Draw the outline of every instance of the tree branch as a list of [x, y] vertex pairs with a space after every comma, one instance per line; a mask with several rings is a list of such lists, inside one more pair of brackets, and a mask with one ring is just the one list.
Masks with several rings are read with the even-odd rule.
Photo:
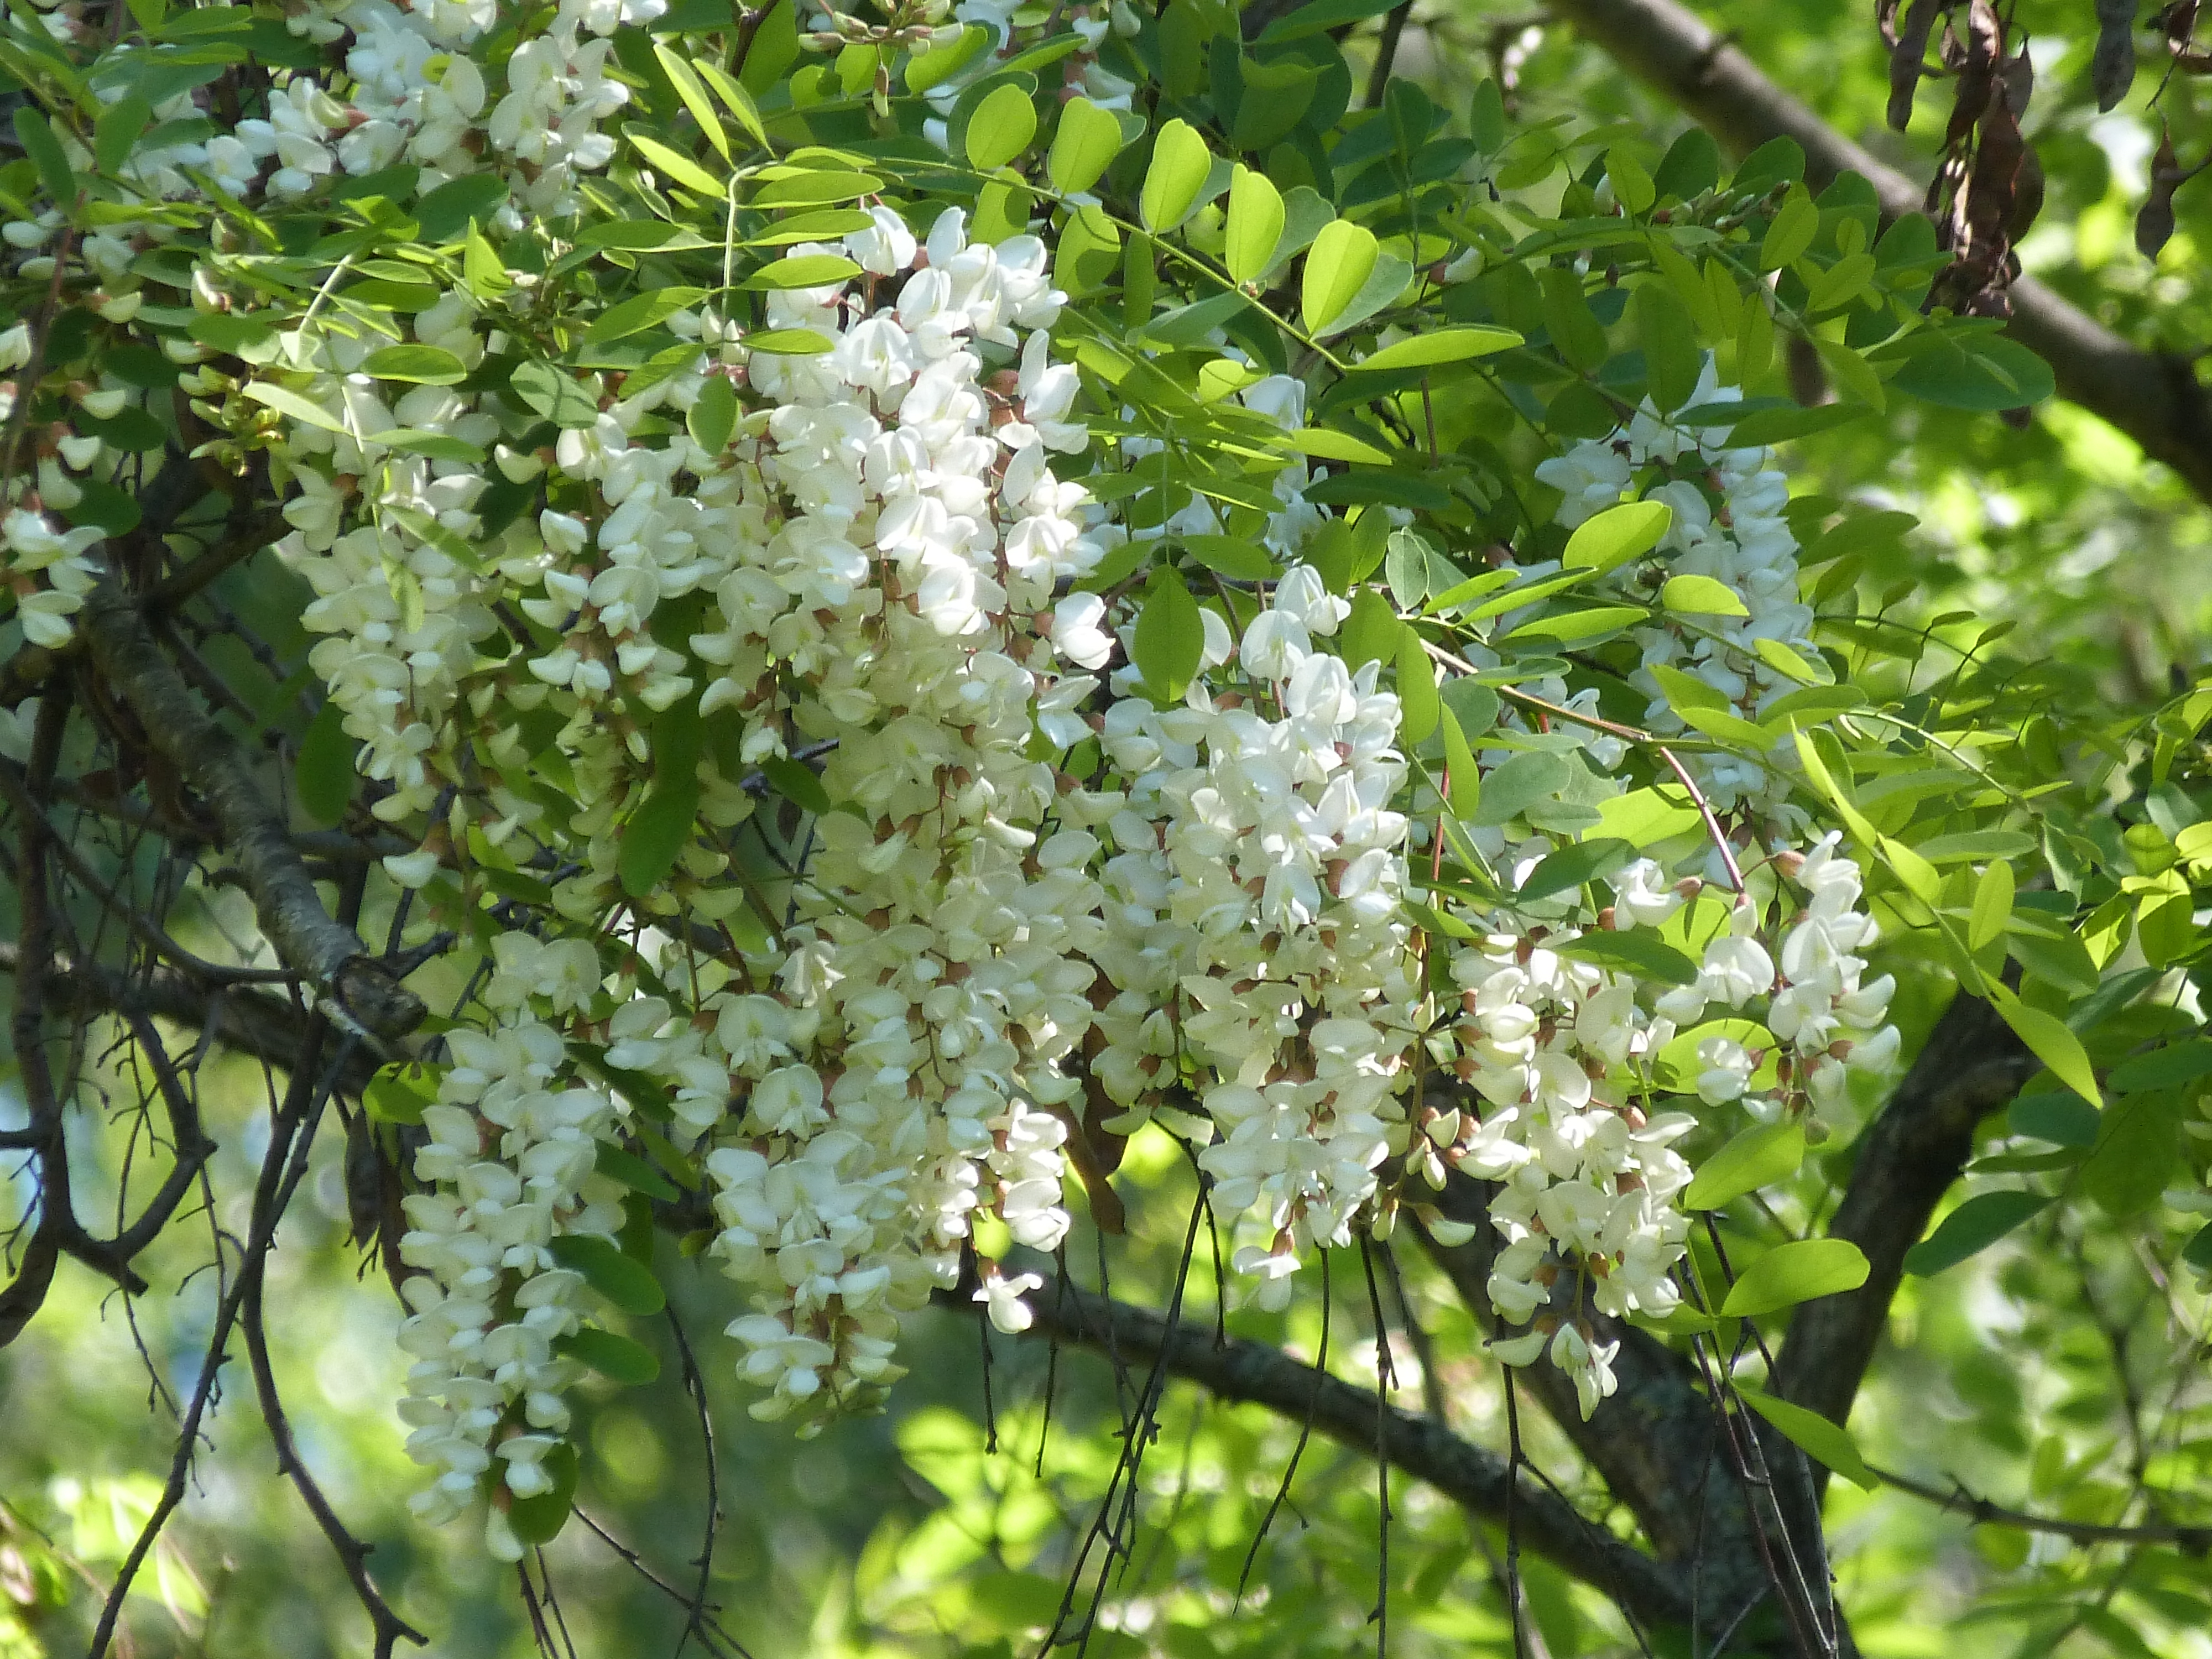
[[207, 714], [156, 644], [132, 596], [111, 577], [96, 585], [82, 611], [82, 627], [92, 659], [154, 743], [210, 804], [253, 899], [263, 931], [283, 962], [313, 985], [333, 1010], [368, 1034], [384, 1039], [402, 1036], [419, 1024], [426, 1012], [419, 999], [370, 955], [356, 933], [329, 915], [279, 814], [263, 798], [246, 758], [230, 733]]
[[1904, 1255], [1923, 1235], [1933, 1210], [1971, 1155], [1974, 1126], [1983, 1115], [2010, 1097], [2040, 1066], [1986, 1001], [1960, 993], [1946, 1010], [1886, 1108], [1862, 1137], [1850, 1182], [1827, 1235], [1856, 1243], [1870, 1264], [1868, 1280], [1856, 1291], [1821, 1297], [1797, 1309], [1777, 1364], [1772, 1389], [1781, 1396], [1840, 1423], [1845, 1419], [1882, 1331], [1902, 1274]]
[[[1236, 1338], [1218, 1344], [1211, 1329], [1178, 1324], [1172, 1332], [1159, 1315], [1070, 1285], [1035, 1300], [1035, 1322], [1027, 1334], [1112, 1353], [1124, 1364], [1165, 1361], [1166, 1372], [1228, 1401], [1259, 1404], [1294, 1422], [1310, 1419], [1314, 1428], [1357, 1451], [1372, 1455], [1380, 1437], [1383, 1461], [1425, 1481], [1477, 1517], [1503, 1525], [1510, 1491], [1504, 1459], [1461, 1439], [1434, 1419], [1380, 1402], [1373, 1393], [1316, 1372], [1269, 1345]], [[1525, 1476], [1513, 1482], [1510, 1498], [1515, 1522], [1526, 1544], [1566, 1572], [1616, 1600], [1626, 1612], [1646, 1626], [1686, 1626], [1692, 1614], [1689, 1586], [1682, 1574], [1632, 1547]]]
[[[1885, 219], [1922, 211], [1923, 188], [1840, 134], [1767, 77], [1748, 57], [1677, 0], [1552, 0], [1553, 12], [1711, 131], [1740, 155], [1777, 137], [1792, 137], [1807, 154], [1808, 179], [1818, 187], [1845, 171], [1860, 173], [1875, 184]], [[2006, 331], [2051, 365], [2061, 394], [2129, 434], [2151, 457], [2172, 468], [2199, 496], [2212, 501], [2212, 394], [2198, 382], [2190, 359], [2136, 348], [2033, 277], [2022, 276], [2009, 287], [2014, 313]]]
[[1963, 1513], [1972, 1525], [1996, 1524], [2062, 1537], [2084, 1544], [2114, 1543], [2134, 1545], [2173, 1544], [2189, 1556], [2201, 1559], [2212, 1549], [2212, 1526], [2158, 1522], [2130, 1526], [2071, 1521], [2008, 1509], [1972, 1494], [1954, 1482], [1950, 1491], [1870, 1465], [1869, 1468], [1884, 1484], [1938, 1504], [1945, 1510]]

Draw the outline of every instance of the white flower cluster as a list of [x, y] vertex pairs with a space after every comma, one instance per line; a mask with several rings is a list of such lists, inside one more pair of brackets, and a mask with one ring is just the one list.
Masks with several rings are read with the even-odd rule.
[[[1255, 1212], [1267, 1242], [1240, 1246], [1235, 1265], [1263, 1279], [1262, 1304], [1282, 1306], [1300, 1249], [1345, 1244], [1377, 1189], [1376, 1169], [1404, 1146], [1403, 1066], [1419, 1026], [1419, 977], [1401, 914], [1406, 819], [1392, 807], [1406, 771], [1397, 751], [1398, 698], [1377, 689], [1375, 664], [1355, 672], [1315, 642], [1334, 634], [1348, 607], [1307, 567], [1290, 569], [1244, 629], [1234, 674], [1194, 683], [1180, 708], [1158, 708], [1129, 683], [1105, 716], [1103, 746], [1125, 787], [1085, 808], [1103, 819], [1116, 850], [1104, 865], [1109, 930], [1096, 957], [1115, 993], [1100, 1012], [1093, 1073], [1111, 1097], [1133, 1109], [1116, 1126], [1133, 1128], [1147, 1108], [1188, 1090], [1222, 1138], [1199, 1154], [1222, 1221]], [[1202, 660], [1212, 668], [1229, 658], [1229, 631], [1217, 621]]]
[[[1743, 603], [1746, 617], [1668, 617], [1637, 632], [1644, 662], [1631, 681], [1651, 699], [1645, 723], [1662, 735], [1680, 732], [1684, 725], [1650, 670], [1658, 665], [1680, 669], [1719, 695], [1733, 712], [1752, 720], [1799, 686], [1758, 647], [1765, 641], [1811, 663], [1819, 658], [1810, 635], [1814, 613], [1799, 595], [1796, 539], [1784, 512], [1789, 485], [1765, 447], [1727, 447], [1727, 426], [1686, 428], [1660, 416], [1649, 404], [1605, 439], [1584, 441], [1536, 466], [1537, 477], [1563, 492], [1557, 520], [1571, 529], [1632, 495], [1665, 502], [1673, 515], [1667, 536], [1650, 559], [1620, 571], [1613, 580], [1632, 597], [1650, 601], [1669, 577], [1698, 574], [1720, 581]], [[1761, 821], [1801, 823], [1802, 816], [1788, 804], [1788, 775], [1779, 756], [1698, 755], [1690, 759], [1701, 787], [1718, 811], [1743, 809]], [[1740, 392], [1717, 385], [1710, 357], [1688, 406], [1740, 401]], [[1656, 467], [1665, 481], [1639, 490], [1637, 483]]]
[[[566, 1081], [566, 1051], [557, 1031], [526, 1014], [487, 1033], [459, 1030], [447, 1037], [452, 1064], [443, 1072], [438, 1101], [422, 1111], [430, 1141], [416, 1156], [414, 1174], [430, 1189], [404, 1200], [410, 1227], [399, 1245], [403, 1261], [420, 1271], [403, 1283], [410, 1313], [398, 1343], [415, 1360], [399, 1413], [412, 1428], [407, 1450], [438, 1478], [410, 1502], [417, 1516], [441, 1522], [465, 1511], [490, 1471], [508, 1495], [524, 1499], [552, 1488], [544, 1460], [559, 1444], [571, 1416], [563, 1395], [584, 1369], [554, 1346], [579, 1328], [583, 1275], [558, 1264], [550, 1246], [559, 1235], [598, 1235], [610, 1243], [623, 1223], [622, 1188], [594, 1170], [598, 1139], [613, 1134], [622, 1109], [605, 1092]], [[549, 947], [516, 933], [502, 939], [502, 969], [492, 981], [497, 1005], [527, 1004], [535, 957], [591, 948], [583, 942]], [[501, 1559], [519, 1559], [523, 1551], [500, 1504], [489, 1510], [487, 1547]], [[553, 1006], [573, 1009], [580, 999], [560, 998]], [[596, 990], [596, 973], [581, 981], [579, 989]]]
[[[1710, 1107], [1737, 1102], [1760, 1121], [1802, 1118], [1812, 1139], [1826, 1132], [1818, 1114], [1843, 1102], [1846, 1070], [1887, 1066], [1897, 1052], [1896, 1030], [1881, 1024], [1893, 982], [1862, 977], [1876, 925], [1860, 908], [1860, 872], [1829, 836], [1807, 853], [1780, 852], [1751, 874], [1702, 951], [1695, 979], [1642, 1000], [1635, 977], [1575, 958], [1575, 943], [1592, 933], [1665, 926], [1698, 880], [1669, 887], [1656, 861], [1640, 859], [1609, 878], [1616, 902], [1595, 918], [1574, 901], [1539, 900], [1523, 927], [1486, 936], [1455, 954], [1451, 972], [1462, 991], [1456, 1069], [1481, 1103], [1456, 1111], [1425, 1110], [1423, 1127], [1445, 1162], [1501, 1186], [1489, 1214], [1501, 1237], [1487, 1291], [1501, 1319], [1531, 1329], [1492, 1346], [1508, 1364], [1530, 1364], [1543, 1352], [1574, 1377], [1585, 1415], [1614, 1388], [1610, 1363], [1618, 1345], [1597, 1340], [1587, 1314], [1666, 1316], [1680, 1299], [1673, 1273], [1685, 1253], [1688, 1223], [1675, 1204], [1692, 1172], [1670, 1146], [1698, 1121], [1687, 1111], [1648, 1111], [1660, 1095], [1695, 1096]], [[1553, 848], [1540, 836], [1514, 848], [1508, 866], [1516, 887]], [[1716, 1030], [1696, 1024], [1717, 1006], [1735, 1023]], [[1573, 1293], [1560, 1309], [1553, 1287], [1571, 1273]], [[1802, 894], [1802, 908], [1791, 912], [1790, 886]], [[1747, 1092], [1762, 1075], [1771, 1092]], [[1760, 935], [1781, 939], [1771, 955]]]

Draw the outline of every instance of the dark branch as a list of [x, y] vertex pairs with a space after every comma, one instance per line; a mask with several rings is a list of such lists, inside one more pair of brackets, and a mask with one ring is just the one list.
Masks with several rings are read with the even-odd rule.
[[93, 659], [153, 742], [208, 802], [252, 896], [262, 929], [282, 960], [313, 984], [333, 1008], [374, 1037], [395, 1037], [412, 1030], [427, 1012], [418, 999], [368, 954], [356, 933], [329, 915], [279, 814], [264, 799], [240, 744], [203, 708], [157, 645], [132, 596], [111, 578], [95, 586], [82, 613], [82, 629]]
[[[1808, 181], [1820, 187], [1845, 171], [1860, 173], [1875, 184], [1886, 219], [1922, 211], [1923, 188], [1844, 137], [1768, 78], [1747, 56], [1676, 0], [1553, 0], [1553, 11], [1742, 155], [1779, 136], [1793, 138], [1807, 155]], [[2198, 381], [2188, 358], [2137, 349], [2033, 278], [2022, 276], [2009, 286], [2014, 313], [2006, 331], [2052, 366], [2061, 394], [2128, 434], [2148, 455], [2172, 468], [2197, 495], [2212, 501], [2212, 395]]]
[[[1502, 1525], [1507, 1512], [1509, 1486], [1504, 1460], [1455, 1436], [1434, 1419], [1380, 1403], [1374, 1394], [1322, 1374], [1267, 1344], [1238, 1339], [1217, 1343], [1211, 1329], [1177, 1324], [1173, 1332], [1158, 1315], [1069, 1285], [1054, 1295], [1035, 1297], [1036, 1322], [1026, 1335], [1112, 1352], [1124, 1363], [1150, 1364], [1164, 1357], [1166, 1372], [1225, 1401], [1259, 1404], [1292, 1421], [1311, 1420], [1314, 1428], [1362, 1455], [1374, 1455], [1379, 1438], [1385, 1462], [1422, 1480], [1480, 1519]], [[1618, 1539], [1525, 1476], [1511, 1487], [1514, 1517], [1524, 1542], [1565, 1571], [1616, 1600], [1629, 1614], [1647, 1626], [1686, 1626], [1692, 1608], [1686, 1577]]]

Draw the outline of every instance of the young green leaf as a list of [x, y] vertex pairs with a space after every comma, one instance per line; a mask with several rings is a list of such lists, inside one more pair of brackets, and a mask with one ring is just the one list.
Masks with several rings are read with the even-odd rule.
[[1076, 97], [1063, 106], [1047, 160], [1048, 173], [1055, 189], [1067, 195], [1090, 190], [1122, 149], [1121, 130], [1115, 115], [1083, 97]]
[[2061, 1081], [2093, 1105], [2102, 1106], [2101, 1091], [2081, 1041], [2062, 1019], [2023, 1003], [2008, 988], [1991, 979], [1984, 983], [1983, 994], [2031, 1052]]
[[1682, 574], [1668, 579], [1662, 591], [1662, 604], [1670, 613], [1747, 617], [1750, 613], [1738, 592], [1716, 578], [1698, 574]]
[[1738, 1133], [1702, 1164], [1681, 1200], [1683, 1208], [1694, 1211], [1718, 1209], [1748, 1193], [1770, 1186], [1795, 1174], [1802, 1161], [1805, 1147], [1802, 1126], [1793, 1121], [1755, 1125]]
[[1663, 501], [1639, 501], [1607, 508], [1588, 520], [1571, 533], [1562, 557], [1565, 568], [1604, 574], [1654, 549], [1671, 529], [1672, 510]]
[[1168, 121], [1156, 136], [1152, 156], [1139, 192], [1139, 216], [1146, 228], [1155, 233], [1170, 230], [1182, 224], [1194, 210], [1212, 170], [1213, 159], [1202, 137], [1187, 123], [1178, 118]]
[[1831, 1237], [1794, 1241], [1777, 1247], [1754, 1261], [1730, 1289], [1720, 1311], [1727, 1317], [1753, 1317], [1823, 1297], [1857, 1289], [1869, 1278], [1869, 1264], [1858, 1246], [1848, 1240]]
[[1396, 656], [1398, 694], [1401, 703], [1401, 743], [1409, 747], [1423, 741], [1437, 728], [1441, 706], [1433, 667], [1418, 630], [1403, 624]]
[[1020, 85], [1007, 81], [994, 89], [976, 107], [969, 119], [965, 136], [965, 149], [970, 165], [988, 173], [1008, 163], [1027, 149], [1037, 130], [1036, 104]]
[[1968, 931], [1968, 946], [1976, 952], [1997, 941], [2003, 934], [2013, 913], [2015, 887], [2014, 874], [2010, 865], [1999, 859], [1990, 863], [1977, 887]]
[[1371, 231], [1345, 220], [1333, 220], [1321, 230], [1307, 256], [1301, 291], [1301, 313], [1309, 332], [1322, 333], [1352, 305], [1376, 266], [1379, 246]]
[[1440, 366], [1494, 354], [1524, 343], [1520, 335], [1510, 330], [1483, 324], [1443, 328], [1395, 343], [1367, 356], [1356, 366], [1361, 372], [1389, 372]]
[[1455, 713], [1448, 705], [1440, 711], [1445, 764], [1449, 777], [1448, 799], [1454, 814], [1464, 822], [1475, 822], [1480, 808], [1482, 790], [1479, 769]]
[[1240, 283], [1255, 283], [1267, 270], [1285, 227], [1283, 198], [1266, 175], [1238, 164], [1234, 170], [1230, 192], [1224, 260], [1232, 279]]
[[373, 351], [361, 364], [361, 371], [379, 379], [401, 382], [443, 386], [457, 384], [467, 377], [468, 370], [458, 356], [439, 347], [419, 344], [399, 344]]
[[726, 162], [732, 159], [731, 147], [720, 120], [708, 97], [704, 88], [691, 65], [662, 42], [655, 42], [653, 49], [654, 58], [677, 92], [679, 98], [722, 160]]

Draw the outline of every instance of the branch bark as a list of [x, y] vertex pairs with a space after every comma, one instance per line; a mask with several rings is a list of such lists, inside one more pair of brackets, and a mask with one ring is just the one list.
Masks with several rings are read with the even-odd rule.
[[[1116, 1355], [1124, 1364], [1151, 1364], [1164, 1354], [1166, 1372], [1227, 1401], [1261, 1405], [1287, 1419], [1304, 1422], [1355, 1451], [1374, 1456], [1380, 1438], [1382, 1460], [1424, 1480], [1477, 1517], [1502, 1526], [1508, 1515], [1506, 1461], [1455, 1436], [1433, 1418], [1381, 1404], [1373, 1393], [1325, 1376], [1269, 1345], [1237, 1338], [1217, 1343], [1211, 1328], [1180, 1324], [1171, 1331], [1160, 1315], [1072, 1286], [1032, 1297], [1036, 1320], [1027, 1334]], [[1613, 1598], [1644, 1626], [1687, 1626], [1692, 1605], [1686, 1576], [1626, 1543], [1524, 1475], [1511, 1486], [1511, 1513], [1523, 1543], [1567, 1573]]]
[[2040, 1066], [1989, 1004], [1961, 992], [1948, 1007], [1888, 1103], [1863, 1138], [1847, 1190], [1827, 1234], [1856, 1243], [1868, 1258], [1870, 1273], [1861, 1289], [1806, 1303], [1795, 1315], [1776, 1367], [1774, 1392], [1840, 1424], [1845, 1419], [1882, 1332], [1903, 1272], [1903, 1257], [1921, 1237], [1937, 1203], [1971, 1155], [1974, 1127], [1982, 1116], [2010, 1097]]
[[[1885, 219], [1921, 211], [1923, 187], [1827, 125], [1815, 112], [1771, 82], [1750, 58], [1677, 0], [1553, 0], [1552, 9], [1633, 74], [1673, 101], [1740, 155], [1778, 136], [1792, 138], [1806, 151], [1808, 180], [1820, 186], [1845, 171], [1858, 173], [1875, 185]], [[2009, 288], [2014, 314], [2005, 331], [2051, 365], [2061, 394], [2129, 434], [2148, 455], [2171, 467], [2199, 497], [2212, 502], [2212, 393], [2199, 383], [2189, 358], [2139, 349], [2094, 320], [2044, 283], [2024, 276]]]
[[285, 963], [307, 979], [331, 1009], [368, 1035], [386, 1039], [403, 1036], [419, 1024], [426, 1011], [420, 1000], [368, 952], [358, 935], [329, 915], [280, 815], [264, 799], [240, 745], [203, 707], [161, 651], [140, 612], [137, 599], [112, 577], [96, 585], [82, 611], [82, 629], [93, 661], [153, 742], [208, 802], [254, 900], [262, 930]]

